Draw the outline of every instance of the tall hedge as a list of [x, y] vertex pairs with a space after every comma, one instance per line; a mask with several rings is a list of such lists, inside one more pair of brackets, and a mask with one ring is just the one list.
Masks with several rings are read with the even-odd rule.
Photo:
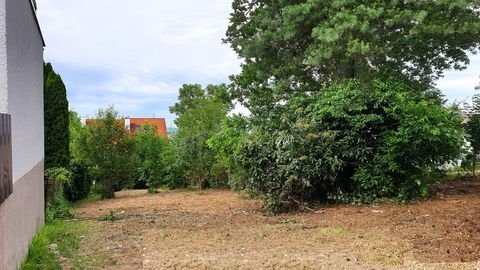
[[44, 141], [45, 145], [45, 168], [63, 167], [68, 168], [70, 159], [69, 152], [69, 120], [68, 103], [65, 84], [63, 82], [59, 74], [55, 73], [51, 64], [49, 63], [44, 65], [44, 119], [45, 137]]

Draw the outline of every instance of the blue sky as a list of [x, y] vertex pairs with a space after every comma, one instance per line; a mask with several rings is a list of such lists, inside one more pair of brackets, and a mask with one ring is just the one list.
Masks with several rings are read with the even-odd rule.
[[[239, 72], [240, 61], [232, 50], [221, 41], [227, 28], [231, 0], [182, 0], [170, 1], [148, 0], [123, 1], [119, 0], [85, 0], [77, 1], [55, 0], [38, 0], [38, 16], [46, 42], [45, 59], [53, 64], [56, 71], [61, 74], [67, 86], [70, 107], [83, 116], [93, 116], [98, 108], [105, 107], [113, 104], [122, 115], [133, 117], [166, 117], [168, 126], [172, 126], [174, 117], [167, 109], [176, 101], [178, 88], [185, 83], [195, 83], [206, 84], [228, 82], [228, 76]], [[447, 72], [445, 78], [437, 83], [449, 100], [463, 101], [474, 94], [474, 86], [478, 84], [480, 72], [480, 57], [474, 55], [470, 68], [462, 72]]]

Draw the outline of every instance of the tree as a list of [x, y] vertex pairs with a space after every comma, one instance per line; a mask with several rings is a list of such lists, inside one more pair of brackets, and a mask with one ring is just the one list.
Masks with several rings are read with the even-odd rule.
[[[469, 142], [472, 149], [472, 171], [474, 178], [476, 175], [477, 156], [480, 154], [480, 94], [475, 94], [473, 97], [473, 102], [472, 107], [473, 115], [469, 119], [467, 123], [465, 123], [465, 130], [467, 135], [467, 139]], [[478, 90], [480, 89], [480, 86], [476, 86], [475, 89]]]
[[140, 131], [136, 135], [137, 153], [140, 163], [139, 172], [140, 180], [145, 181], [150, 192], [155, 192], [163, 185], [168, 185], [168, 176], [170, 172], [170, 165], [174, 162], [173, 155], [173, 150], [167, 139], [155, 135], [157, 134], [154, 126], [144, 125]]
[[69, 151], [69, 118], [68, 103], [66, 89], [61, 77], [54, 71], [51, 63], [44, 64], [44, 105], [45, 149], [45, 168], [64, 167], [66, 169], [69, 165], [70, 156]]
[[81, 147], [83, 147], [81, 139], [87, 131], [88, 133], [87, 127], [83, 126], [77, 112], [70, 110], [69, 113], [69, 130], [70, 138], [69, 142], [70, 154], [72, 160], [83, 160]]
[[467, 138], [470, 143], [470, 144], [472, 151], [472, 173], [475, 178], [476, 175], [477, 157], [480, 153], [480, 114], [476, 113], [477, 114], [472, 115], [468, 121], [465, 125], [465, 131], [467, 134]]
[[84, 144], [85, 154], [90, 164], [94, 169], [95, 175], [102, 187], [102, 198], [114, 198], [114, 191], [120, 185], [131, 180], [136, 167], [135, 146], [134, 139], [130, 137], [128, 132], [121, 122], [117, 121], [118, 113], [112, 106], [107, 108], [98, 110], [95, 121], [88, 129], [88, 134], [84, 139]]
[[239, 164], [237, 160], [242, 143], [248, 138], [248, 120], [246, 117], [239, 115], [226, 116], [221, 123], [219, 130], [207, 142], [208, 146], [214, 151], [218, 163], [223, 167], [227, 169], [228, 177], [229, 178], [228, 183], [230, 187], [237, 190], [241, 190], [245, 188], [245, 173], [243, 169]]
[[233, 10], [225, 40], [244, 61], [241, 74], [234, 76], [234, 93], [251, 111], [253, 116], [261, 115], [263, 120], [268, 119], [268, 114], [281, 106], [282, 102], [294, 96], [318, 92], [324, 86], [341, 81], [354, 78], [359, 82], [371, 82], [372, 78], [391, 79], [400, 79], [429, 86], [448, 69], [464, 69], [469, 62], [467, 52], [474, 52], [479, 48], [480, 34], [480, 3], [476, 0], [431, 1], [393, 1], [373, 0], [367, 1], [335, 0], [327, 1], [311, 0], [307, 1], [291, 0], [280, 1], [260, 0], [233, 0]]
[[[216, 162], [215, 155], [212, 149], [208, 147], [207, 142], [219, 129], [219, 124], [226, 115], [230, 104], [226, 94], [226, 87], [223, 85], [217, 86], [209, 85], [206, 89], [202, 89], [200, 85], [184, 85], [180, 90], [179, 100], [175, 105], [170, 108], [171, 112], [177, 114], [176, 124], [178, 129], [175, 139], [176, 154], [181, 163], [187, 177], [194, 181], [201, 188], [207, 183], [212, 184], [212, 168]], [[210, 183], [206, 180], [210, 179]]]
[[70, 154], [70, 161], [69, 168], [72, 174], [70, 182], [64, 186], [64, 195], [67, 200], [74, 202], [88, 197], [93, 181], [92, 173], [89, 170], [87, 158], [84, 151], [87, 135], [88, 137], [88, 128], [82, 125], [81, 120], [77, 113], [71, 110], [69, 113], [69, 130], [70, 138], [69, 142]]

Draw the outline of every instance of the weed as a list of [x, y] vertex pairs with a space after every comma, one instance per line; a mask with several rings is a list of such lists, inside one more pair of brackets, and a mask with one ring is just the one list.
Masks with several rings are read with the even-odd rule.
[[83, 222], [73, 223], [57, 220], [45, 225], [34, 238], [29, 248], [27, 258], [20, 269], [25, 270], [34, 270], [41, 269], [52, 270], [63, 269], [57, 259], [58, 254], [67, 258], [72, 257], [73, 251], [77, 250], [80, 246], [80, 235], [89, 231], [89, 227], [88, 224]]

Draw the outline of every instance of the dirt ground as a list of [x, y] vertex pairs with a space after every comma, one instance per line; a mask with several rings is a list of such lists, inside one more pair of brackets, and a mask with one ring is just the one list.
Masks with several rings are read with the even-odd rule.
[[142, 191], [131, 191], [119, 192], [116, 199], [87, 203], [76, 209], [77, 219], [71, 222], [90, 222], [94, 230], [81, 238], [79, 253], [85, 261], [85, 268], [114, 269], [480, 269], [480, 181], [456, 181], [444, 185], [435, 190], [436, 195], [429, 200], [405, 205], [388, 204], [359, 206], [345, 205], [326, 206], [307, 213], [298, 213], [273, 216], [264, 213], [260, 208], [260, 202], [227, 190], [213, 191], [170, 191], [152, 195]]

